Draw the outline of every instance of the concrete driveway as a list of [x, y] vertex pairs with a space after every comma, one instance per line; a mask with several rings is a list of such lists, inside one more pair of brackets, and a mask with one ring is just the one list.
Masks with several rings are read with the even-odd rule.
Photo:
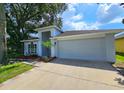
[[37, 67], [36, 67], [31, 70], [16, 77], [7, 81], [0, 85], [0, 89], [76, 89], [74, 90], [81, 89], [124, 89], [124, 77], [123, 77], [120, 75], [118, 73], [109, 63], [105, 62], [92, 62], [76, 60], [58, 59], [57, 59], [50, 63], [36, 63]]

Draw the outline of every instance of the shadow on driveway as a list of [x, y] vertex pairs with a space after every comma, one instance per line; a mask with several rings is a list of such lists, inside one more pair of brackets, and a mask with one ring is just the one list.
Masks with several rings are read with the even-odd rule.
[[72, 66], [80, 67], [84, 67], [93, 68], [107, 70], [116, 71], [116, 70], [112, 65], [112, 64], [108, 62], [97, 61], [93, 61], [79, 60], [65, 59], [56, 59], [51, 62], [55, 64], [60, 64]]

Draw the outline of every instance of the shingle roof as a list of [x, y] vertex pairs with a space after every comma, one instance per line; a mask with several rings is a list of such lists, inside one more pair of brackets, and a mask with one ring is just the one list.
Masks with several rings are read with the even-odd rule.
[[108, 31], [106, 32], [110, 31], [114, 31], [121, 30], [123, 29], [111, 29], [109, 30], [75, 30], [69, 31], [65, 31], [56, 37], [68, 36], [73, 35], [87, 34], [94, 33], [100, 33]]

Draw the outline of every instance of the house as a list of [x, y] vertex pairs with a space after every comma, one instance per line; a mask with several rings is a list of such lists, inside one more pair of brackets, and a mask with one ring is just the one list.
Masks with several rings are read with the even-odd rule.
[[116, 50], [116, 52], [123, 53], [124, 53], [124, 34], [123, 34], [116, 36], [115, 44]]
[[[54, 26], [47, 26], [49, 27], [45, 27], [36, 29], [34, 30], [38, 32], [38, 39], [23, 40], [22, 42], [24, 42], [24, 55], [37, 54], [35, 55], [42, 56], [48, 56], [61, 58], [72, 59], [88, 60], [93, 61], [100, 61], [100, 62], [104, 61], [115, 62], [115, 53], [114, 38], [114, 34], [118, 33], [124, 30], [120, 29], [113, 30], [115, 29], [105, 30], [82, 30], [66, 31], [62, 32], [58, 27]], [[41, 44], [43, 43], [41, 42], [46, 41], [50, 39], [51, 40], [52, 46], [50, 50], [49, 51]], [[33, 46], [32, 48], [30, 47]]]

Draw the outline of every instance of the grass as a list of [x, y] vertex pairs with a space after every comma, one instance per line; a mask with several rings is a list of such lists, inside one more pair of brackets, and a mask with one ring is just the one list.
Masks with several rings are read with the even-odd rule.
[[23, 63], [19, 62], [17, 63], [11, 64], [4, 66], [0, 67], [0, 83], [4, 82], [5, 81], [18, 75], [33, 68], [33, 67], [34, 66]]
[[116, 54], [116, 64], [119, 63], [124, 63], [124, 55], [118, 54]]
[[113, 66], [124, 69], [124, 54], [116, 53], [116, 61], [114, 65]]

